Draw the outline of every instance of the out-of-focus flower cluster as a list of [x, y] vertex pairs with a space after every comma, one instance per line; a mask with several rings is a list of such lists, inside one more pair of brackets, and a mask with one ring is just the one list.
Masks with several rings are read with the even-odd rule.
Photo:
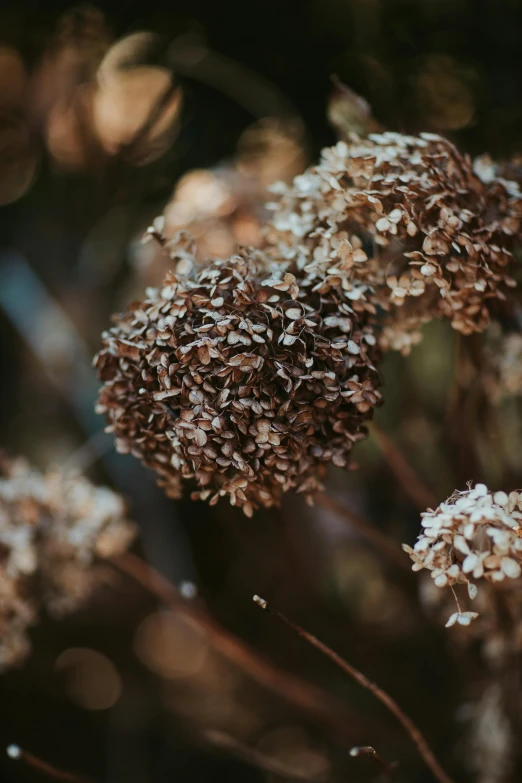
[[[467, 724], [467, 735], [463, 744], [463, 749], [466, 766], [476, 783], [495, 783], [499, 780], [508, 780], [513, 773], [515, 750], [518, 740], [506, 710], [506, 702], [502, 678], [498, 676], [488, 683], [483, 683], [474, 700], [464, 704], [460, 711]], [[516, 700], [516, 688], [512, 696]]]
[[162, 215], [155, 222], [155, 242], [148, 242], [137, 252], [137, 269], [139, 277], [151, 285], [159, 285], [177, 258], [180, 232], [190, 232], [196, 241], [195, 251], [198, 261], [203, 262], [212, 258], [227, 259], [241, 246], [258, 247], [262, 242], [262, 228], [270, 216], [265, 204], [269, 197], [268, 186], [275, 181], [289, 181], [306, 166], [299, 128], [281, 121], [266, 119], [249, 127], [241, 136], [234, 159], [212, 169], [191, 170], [180, 179]]
[[[484, 582], [472, 600], [472, 605], [474, 612], [473, 622], [464, 634], [455, 635], [451, 640], [457, 650], [475, 646], [480, 649], [481, 656], [489, 665], [498, 670], [510, 655], [522, 653], [522, 595], [519, 580], [505, 579], [500, 582]], [[453, 617], [455, 606], [455, 598], [451, 591], [438, 588], [426, 570], [420, 577], [419, 590], [419, 597], [424, 610], [429, 618], [437, 625], [446, 623], [449, 616]], [[461, 616], [467, 614], [462, 610], [471, 607], [471, 602], [460, 594]], [[499, 622], [499, 608], [503, 619], [508, 620]], [[468, 621], [460, 619], [460, 624], [468, 625]], [[475, 595], [473, 588], [471, 594]]]
[[17, 49], [5, 46], [0, 49], [0, 203], [8, 203], [21, 197], [31, 185], [36, 174], [39, 152], [35, 131], [37, 129], [54, 164], [67, 170], [101, 172], [111, 157], [118, 155], [127, 165], [143, 165], [157, 159], [168, 150], [177, 134], [182, 98], [181, 90], [176, 84], [171, 70], [153, 58], [155, 39], [151, 33], [136, 33], [113, 43], [102, 13], [94, 7], [86, 6], [71, 10], [62, 16], [42, 55], [30, 72]]
[[26, 629], [37, 620], [38, 612], [44, 607], [53, 614], [59, 615], [72, 612], [84, 602], [98, 581], [94, 561], [98, 558], [107, 558], [124, 551], [134, 536], [134, 527], [125, 517], [125, 510], [122, 498], [106, 487], [95, 487], [83, 476], [68, 477], [58, 472], [40, 473], [21, 459], [10, 461], [4, 458], [0, 467], [0, 670], [19, 663], [31, 651]]
[[[508, 495], [504, 492], [491, 493], [484, 484], [477, 484], [474, 488], [461, 492], [456, 492], [434, 511], [430, 510], [422, 514], [423, 530], [413, 548], [403, 544], [404, 549], [414, 561], [413, 570], [429, 569], [436, 586], [441, 588], [461, 583], [467, 584], [469, 596], [473, 599], [477, 595], [476, 580], [485, 579], [492, 583], [502, 582], [506, 578], [517, 579], [521, 576], [522, 552], [522, 495], [515, 490]], [[453, 625], [456, 621], [465, 626], [478, 615], [474, 612], [462, 612], [458, 611], [450, 616], [447, 626]]]
[[279, 501], [281, 493], [292, 489], [310, 496], [320, 487], [328, 463], [345, 468], [353, 443], [364, 437], [364, 422], [381, 401], [375, 364], [376, 342], [368, 312], [356, 312], [352, 299], [344, 297], [342, 276], [321, 275], [320, 267], [302, 271], [292, 262], [269, 265], [261, 251], [251, 251], [225, 260], [208, 262], [201, 268], [185, 249], [176, 263], [183, 261], [184, 275], [169, 274], [160, 290], [149, 290], [147, 300], [133, 304], [112, 330], [104, 334], [104, 347], [95, 361], [103, 384], [97, 409], [106, 415], [121, 452], [131, 452], [157, 471], [169, 494], [179, 496], [181, 478], [194, 478], [200, 489], [192, 496], [216, 502], [223, 495], [250, 515], [257, 506], [268, 507]]
[[505, 270], [511, 258], [512, 237], [520, 230], [522, 202], [517, 184], [492, 176], [481, 179], [473, 173], [471, 162], [442, 137], [425, 133], [417, 137], [388, 132], [324, 149], [320, 163], [296, 178], [291, 187], [278, 184], [273, 187], [278, 199], [271, 205], [274, 213], [266, 233], [274, 256], [293, 260], [300, 269], [312, 263], [322, 268], [324, 276], [342, 274], [344, 295], [362, 300], [389, 313], [382, 334], [382, 348], [396, 347], [404, 352], [419, 339], [419, 326], [429, 318], [448, 317], [455, 329], [465, 334], [483, 330], [489, 322], [488, 301], [505, 298], [505, 287], [515, 285]]
[[522, 397], [522, 334], [515, 332], [503, 335], [500, 330], [491, 330], [490, 338], [485, 344], [485, 353], [488, 359], [489, 369], [484, 378], [484, 384], [490, 401], [494, 404], [499, 404], [505, 397]]

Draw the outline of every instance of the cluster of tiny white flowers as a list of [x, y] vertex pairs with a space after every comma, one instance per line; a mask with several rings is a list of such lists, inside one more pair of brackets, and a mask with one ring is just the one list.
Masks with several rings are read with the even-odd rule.
[[[505, 578], [518, 579], [522, 573], [522, 494], [517, 491], [491, 493], [484, 484], [477, 484], [474, 488], [461, 492], [456, 492], [435, 510], [429, 510], [422, 514], [422, 524], [423, 530], [413, 548], [403, 544], [404, 549], [414, 561], [413, 570], [428, 569], [437, 587], [441, 588], [458, 584], [466, 584], [470, 598], [475, 598], [477, 590], [474, 580], [485, 579], [493, 583], [502, 582]], [[458, 611], [450, 616], [447, 627], [457, 623], [467, 625], [477, 616], [477, 612], [462, 612], [457, 601]]]

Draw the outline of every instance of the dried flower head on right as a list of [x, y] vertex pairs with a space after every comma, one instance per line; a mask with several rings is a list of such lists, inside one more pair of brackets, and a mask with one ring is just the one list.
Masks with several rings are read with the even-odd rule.
[[515, 284], [507, 271], [515, 235], [520, 231], [522, 200], [518, 185], [495, 177], [482, 179], [474, 173], [469, 157], [461, 155], [449, 141], [435, 134], [412, 136], [386, 132], [324, 149], [320, 163], [294, 179], [292, 188], [279, 184], [274, 189], [273, 216], [267, 230], [267, 242], [279, 256], [293, 260], [302, 268], [327, 270], [341, 266], [350, 279], [366, 285], [369, 301], [389, 313], [385, 321], [386, 347], [398, 347], [406, 353], [409, 346], [402, 334], [414, 331], [426, 320], [438, 317], [449, 318], [454, 329], [466, 335], [483, 330], [489, 322], [489, 301], [505, 298], [506, 288]]
[[[423, 530], [413, 548], [403, 544], [404, 549], [414, 561], [413, 570], [428, 569], [437, 587], [442, 588], [462, 584], [467, 584], [469, 597], [473, 599], [477, 593], [476, 582], [484, 579], [493, 584], [509, 579], [518, 579], [522, 573], [522, 493], [513, 490], [509, 495], [502, 491], [493, 493], [483, 484], [479, 484], [462, 492], [457, 491], [436, 509], [422, 513], [422, 524]], [[451, 616], [448, 625], [458, 622], [464, 626], [477, 616], [475, 612], [462, 612], [457, 601], [458, 611]]]

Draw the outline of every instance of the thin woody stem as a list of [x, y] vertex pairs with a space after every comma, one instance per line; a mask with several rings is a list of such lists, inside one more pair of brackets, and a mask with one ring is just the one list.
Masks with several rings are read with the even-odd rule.
[[460, 615], [462, 612], [461, 607], [456, 594], [454, 587], [451, 585], [450, 584], [450, 588], [452, 592], [457, 606], [458, 612]]
[[410, 464], [392, 440], [374, 420], [369, 425], [370, 431], [374, 436], [388, 465], [401, 485], [405, 493], [421, 512], [429, 508], [436, 508], [437, 500], [433, 493], [422, 481], [415, 470]]
[[203, 733], [203, 738], [214, 746], [223, 750], [250, 765], [270, 774], [287, 780], [304, 781], [313, 781], [314, 777], [306, 772], [299, 770], [293, 768], [275, 758], [266, 755], [242, 743], [224, 732], [211, 730]]
[[393, 698], [359, 671], [332, 649], [277, 610], [270, 607], [266, 601], [258, 596], [253, 597], [254, 602], [263, 609], [280, 620], [292, 630], [329, 658], [340, 668], [364, 688], [372, 693], [393, 714], [406, 730], [430, 770], [439, 783], [453, 783], [438, 761], [421, 732], [408, 715], [406, 715]]
[[155, 569], [134, 554], [126, 552], [112, 558], [111, 563], [143, 587], [146, 591], [154, 596], [177, 613], [188, 617], [201, 628], [214, 650], [254, 680], [294, 706], [327, 725], [345, 742], [346, 736], [353, 731], [356, 718], [345, 707], [343, 703], [321, 689], [279, 669], [259, 655], [245, 643], [215, 622], [204, 610], [183, 599], [178, 590]]
[[7, 754], [11, 759], [21, 761], [31, 767], [53, 779], [67, 783], [93, 783], [89, 778], [67, 771], [62, 770], [57, 768], [33, 754], [23, 749], [16, 745], [10, 745], [7, 749]]
[[381, 766], [386, 780], [391, 781], [395, 770], [397, 766], [397, 762], [389, 762], [382, 758], [378, 752], [371, 746], [360, 746], [358, 747], [354, 747], [350, 750], [350, 754], [352, 757], [367, 756], [371, 758]]
[[314, 495], [314, 499], [317, 504], [329, 511], [346, 520], [350, 525], [360, 536], [366, 540], [388, 559], [392, 561], [398, 567], [411, 573], [410, 565], [402, 555], [397, 544], [385, 534], [347, 508], [336, 500], [323, 492], [319, 492]]

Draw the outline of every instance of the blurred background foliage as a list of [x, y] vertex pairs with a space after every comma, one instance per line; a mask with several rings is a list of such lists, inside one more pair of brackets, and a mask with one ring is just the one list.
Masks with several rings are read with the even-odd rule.
[[[373, 744], [385, 758], [401, 761], [399, 780], [429, 780], [407, 738], [371, 698], [251, 604], [252, 593], [261, 593], [326, 640], [390, 691], [419, 723], [442, 756], [466, 779], [466, 749], [459, 741], [467, 709], [481, 688], [481, 662], [471, 646], [452, 668], [454, 642], [424, 618], [411, 574], [383, 558], [340, 517], [288, 496], [281, 511], [260, 511], [249, 521], [231, 507], [167, 501], [148, 472], [129, 457], [117, 456], [93, 409], [97, 384], [89, 362], [112, 315], [160, 274], [140, 236], [169, 202], [179, 223], [179, 205], [196, 204], [185, 220], [206, 220], [200, 234], [226, 248], [227, 242], [256, 240], [267, 181], [295, 175], [337, 138], [327, 118], [328, 101], [335, 95], [334, 74], [369, 102], [377, 125], [412, 132], [430, 130], [448, 135], [465, 151], [502, 158], [522, 154], [522, 3], [518, 0], [255, 0], [244, 2], [131, 0], [79, 7], [48, 1], [3, 3], [0, 10], [0, 298], [1, 446], [40, 465], [67, 462], [122, 491], [139, 526], [144, 556], [197, 605], [281, 669], [256, 676], [188, 614], [160, 611], [156, 601], [127, 579], [112, 572], [88, 607], [61, 625], [45, 621], [32, 632], [35, 652], [24, 668], [0, 678], [0, 744], [16, 741], [58, 765], [110, 783], [152, 781], [375, 780], [380, 772], [369, 758], [350, 758], [351, 745]], [[446, 324], [433, 323], [409, 358], [389, 354], [383, 367], [385, 404], [378, 417], [382, 427], [408, 456], [439, 501], [469, 480], [487, 479], [496, 489], [521, 486], [520, 411], [516, 398], [505, 401], [491, 413], [485, 401], [476, 339], [458, 340]], [[398, 542], [415, 539], [419, 512], [397, 482], [373, 437], [356, 449], [357, 471], [331, 471], [329, 492]], [[1, 760], [1, 780], [33, 781], [37, 773]], [[305, 680], [323, 689], [309, 693]]]

